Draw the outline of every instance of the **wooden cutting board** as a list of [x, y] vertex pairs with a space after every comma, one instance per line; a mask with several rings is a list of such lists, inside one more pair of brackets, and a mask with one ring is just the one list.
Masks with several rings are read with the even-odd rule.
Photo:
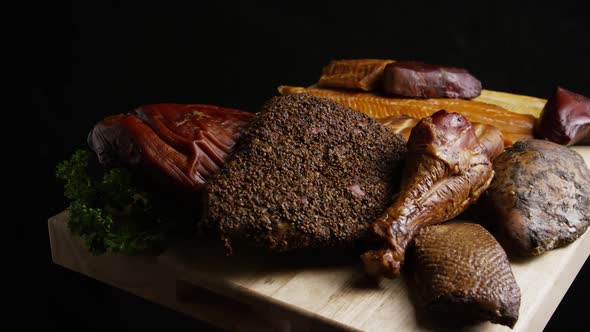
[[[296, 253], [279, 255], [245, 249], [237, 251], [234, 257], [226, 257], [220, 245], [214, 241], [196, 241], [180, 243], [158, 256], [128, 256], [113, 254], [93, 256], [87, 252], [81, 240], [70, 234], [67, 228], [67, 211], [49, 219], [49, 231], [53, 261], [57, 264], [228, 330], [245, 331], [348, 330], [389, 331], [418, 331], [438, 329], [413, 306], [404, 276], [394, 280], [383, 279], [377, 285], [366, 280], [357, 253], [334, 251]], [[536, 258], [511, 263], [514, 274], [522, 292], [520, 315], [514, 331], [541, 331], [544, 327], [590, 253], [590, 231], [568, 247], [555, 250]], [[466, 327], [464, 331], [510, 331], [505, 327], [485, 322]], [[590, 146], [572, 147], [581, 154], [590, 168]], [[517, 95], [509, 95], [515, 103], [522, 102]]]

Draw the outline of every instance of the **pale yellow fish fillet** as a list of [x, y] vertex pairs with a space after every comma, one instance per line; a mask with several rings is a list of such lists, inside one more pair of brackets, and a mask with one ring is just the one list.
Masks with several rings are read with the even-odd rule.
[[358, 111], [365, 113], [376, 119], [390, 116], [404, 114], [419, 119], [429, 116], [441, 109], [462, 114], [472, 122], [476, 122], [497, 127], [503, 134], [505, 145], [512, 145], [515, 141], [532, 137], [535, 118], [531, 115], [511, 112], [499, 106], [475, 101], [468, 100], [444, 98], [428, 99], [415, 99], [386, 97], [375, 93], [316, 88], [312, 87], [308, 88], [289, 86], [280, 86], [278, 90], [280, 94], [284, 95], [305, 93], [314, 96], [327, 98]]
[[514, 94], [483, 89], [479, 96], [471, 100], [495, 105], [500, 106], [510, 111], [523, 114], [528, 114], [538, 118], [547, 101], [546, 99], [528, 96]]

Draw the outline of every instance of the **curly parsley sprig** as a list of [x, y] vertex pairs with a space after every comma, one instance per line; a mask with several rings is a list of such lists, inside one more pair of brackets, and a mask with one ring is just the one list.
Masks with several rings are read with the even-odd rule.
[[114, 168], [105, 170], [101, 176], [90, 175], [88, 171], [90, 152], [78, 149], [69, 160], [64, 161], [57, 166], [56, 177], [65, 181], [64, 194], [71, 202], [69, 209], [70, 216], [68, 226], [71, 232], [82, 237], [89, 251], [96, 255], [108, 252], [118, 252], [128, 254], [136, 254], [160, 250], [171, 240], [181, 234], [185, 233], [190, 226], [190, 222], [183, 213], [178, 213], [179, 209], [161, 204], [165, 199], [137, 175], [124, 168]]

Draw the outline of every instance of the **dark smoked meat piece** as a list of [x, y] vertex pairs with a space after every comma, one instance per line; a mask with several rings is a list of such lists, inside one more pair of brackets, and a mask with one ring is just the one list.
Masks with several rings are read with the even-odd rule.
[[535, 127], [535, 138], [547, 139], [556, 143], [569, 146], [578, 143], [586, 138], [590, 138], [590, 98], [575, 93], [567, 90], [559, 86], [555, 92], [547, 102], [541, 113], [539, 120]]
[[521, 295], [506, 254], [494, 237], [479, 224], [460, 222], [431, 226], [422, 230], [415, 239], [413, 253], [413, 275], [420, 305], [424, 306], [429, 313], [443, 315], [449, 319], [468, 322], [472, 319], [482, 319], [512, 327], [518, 320]]
[[88, 136], [88, 144], [97, 155], [101, 163], [107, 165], [121, 164], [138, 167], [142, 170], [156, 177], [159, 182], [189, 191], [197, 191], [203, 188], [205, 181], [222, 167], [241, 134], [241, 129], [248, 124], [253, 114], [237, 110], [208, 105], [190, 104], [156, 104], [139, 107], [129, 114], [121, 114], [108, 117], [96, 124]]
[[469, 99], [477, 97], [481, 92], [482, 86], [480, 81], [470, 74], [467, 70], [460, 68], [429, 64], [412, 61], [401, 61], [389, 64], [385, 67], [384, 74], [384, 93], [407, 97], [422, 98], [452, 98]]
[[590, 172], [581, 156], [576, 152], [564, 146], [544, 140], [528, 140], [518, 142], [498, 156], [494, 162], [495, 177], [487, 191], [482, 198], [482, 203], [490, 209], [491, 224], [501, 243], [516, 254], [525, 255], [538, 255], [548, 250], [560, 247], [575, 241], [586, 231], [590, 222]]

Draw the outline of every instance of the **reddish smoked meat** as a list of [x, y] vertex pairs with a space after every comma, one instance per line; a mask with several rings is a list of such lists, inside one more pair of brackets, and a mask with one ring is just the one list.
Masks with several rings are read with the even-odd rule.
[[383, 79], [384, 83], [383, 89], [385, 93], [408, 97], [421, 98], [452, 98], [469, 99], [474, 98], [480, 95], [482, 87], [481, 82], [473, 76], [466, 70], [462, 68], [450, 67], [423, 63], [412, 61], [400, 61], [389, 64], [385, 67]]
[[88, 144], [97, 155], [101, 163], [107, 165], [122, 164], [134, 166], [139, 165], [163, 182], [188, 191], [198, 191], [202, 188], [207, 178], [218, 171], [224, 164], [241, 134], [241, 130], [255, 114], [209, 105], [156, 104], [139, 107], [129, 114], [121, 114], [108, 117], [94, 126], [88, 137]]
[[590, 136], [590, 98], [575, 93], [567, 90], [559, 86], [553, 95], [547, 102], [541, 113], [539, 121], [535, 128], [536, 138], [546, 139], [559, 144], [569, 146], [577, 143]]
[[387, 243], [385, 248], [367, 252], [361, 257], [369, 274], [386, 276], [392, 278], [398, 276], [403, 263], [406, 250], [419, 230], [427, 226], [446, 221], [460, 214], [481, 195], [489, 185], [494, 174], [486, 149], [480, 144], [469, 121], [461, 115], [442, 110], [422, 120], [412, 130], [408, 143], [408, 150], [399, 193], [394, 203], [371, 226], [372, 232]]

